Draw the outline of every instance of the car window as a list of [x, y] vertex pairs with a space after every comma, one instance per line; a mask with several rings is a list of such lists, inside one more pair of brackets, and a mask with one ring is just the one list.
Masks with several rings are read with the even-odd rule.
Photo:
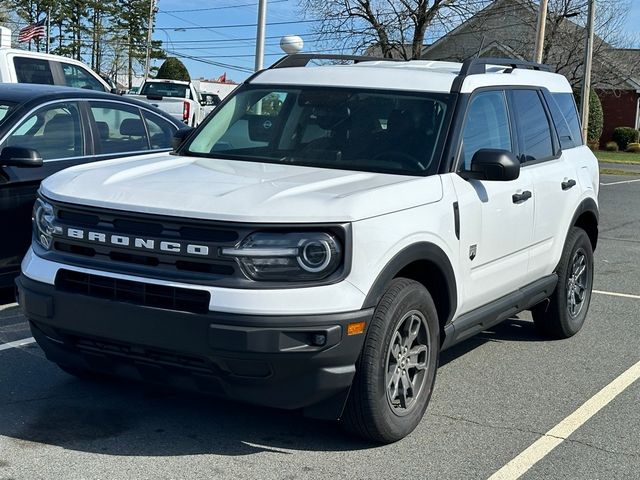
[[410, 175], [435, 173], [444, 139], [450, 104], [452, 96], [440, 93], [423, 93], [369, 90], [356, 88], [314, 87], [279, 87], [275, 89], [258, 86], [244, 87], [209, 115], [204, 126], [197, 131], [189, 143], [188, 153], [203, 157], [286, 164]]
[[10, 113], [15, 105], [13, 102], [0, 101], [0, 125], [3, 123]]
[[496, 149], [512, 151], [511, 137], [506, 99], [503, 91], [487, 91], [476, 94], [472, 99], [469, 106], [463, 132], [462, 157], [465, 170], [469, 170], [473, 156], [480, 149]]
[[65, 63], [61, 63], [66, 85], [72, 87], [105, 92], [105, 86], [99, 81], [85, 69], [76, 65]]
[[[580, 122], [574, 97], [572, 93], [552, 93], [550, 97], [554, 100], [548, 103], [556, 105], [554, 105], [564, 121], [565, 121], [568, 128], [571, 139], [572, 146], [579, 146], [583, 144]], [[556, 120], [556, 115], [553, 108], [551, 110], [555, 122]], [[562, 145], [562, 148], [572, 148], [568, 146]]]
[[172, 141], [173, 135], [177, 129], [172, 123], [158, 116], [143, 110], [143, 116], [145, 120], [149, 136], [149, 139], [152, 149], [165, 149], [172, 148]]
[[519, 134], [521, 153], [520, 162], [527, 162], [549, 158], [554, 155], [551, 132], [549, 122], [538, 92], [534, 90], [512, 90], [513, 112], [516, 122]]
[[146, 128], [138, 108], [114, 102], [90, 102], [90, 109], [95, 121], [98, 133], [97, 150], [103, 154], [133, 152], [149, 149]]
[[189, 85], [160, 82], [148, 82], [143, 85], [140, 95], [145, 95], [180, 98], [189, 98], [190, 96], [188, 86]]
[[11, 146], [30, 148], [37, 150], [45, 161], [50, 160], [84, 156], [84, 143], [79, 111], [76, 103], [70, 102], [51, 105], [40, 109], [23, 120], [18, 127], [3, 143], [0, 147]]
[[28, 83], [54, 85], [54, 82], [49, 62], [46, 60], [24, 57], [20, 56], [16, 56], [13, 60], [18, 83]]

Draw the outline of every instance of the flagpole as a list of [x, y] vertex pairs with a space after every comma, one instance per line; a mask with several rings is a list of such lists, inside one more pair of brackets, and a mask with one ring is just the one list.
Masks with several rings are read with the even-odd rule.
[[46, 41], [45, 52], [49, 54], [50, 44], [50, 19], [51, 7], [49, 7], [47, 11], [46, 24]]

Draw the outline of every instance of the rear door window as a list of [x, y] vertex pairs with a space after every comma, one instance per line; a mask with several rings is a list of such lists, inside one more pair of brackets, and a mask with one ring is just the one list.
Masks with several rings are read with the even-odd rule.
[[534, 161], [548, 159], [554, 156], [553, 142], [549, 121], [540, 96], [537, 90], [512, 90], [512, 108], [517, 126], [521, 152], [520, 159], [521, 163]]
[[19, 56], [15, 56], [13, 60], [18, 83], [27, 83], [53, 85], [54, 81], [49, 61], [40, 59]]
[[97, 129], [97, 152], [104, 154], [135, 152], [149, 149], [146, 127], [139, 109], [128, 105], [115, 102], [93, 102], [89, 102], [91, 112], [94, 118]]

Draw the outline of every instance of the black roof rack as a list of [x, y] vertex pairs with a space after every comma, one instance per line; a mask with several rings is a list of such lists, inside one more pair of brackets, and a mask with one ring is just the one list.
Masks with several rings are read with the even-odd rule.
[[387, 61], [396, 62], [400, 60], [379, 57], [352, 55], [330, 54], [321, 54], [303, 53], [301, 54], [293, 54], [284, 56], [268, 68], [272, 69], [294, 67], [303, 67], [313, 60], [327, 60], [350, 61], [357, 63], [371, 61]]
[[517, 59], [501, 58], [480, 57], [466, 59], [463, 63], [459, 73], [452, 86], [452, 92], [459, 92], [463, 79], [470, 75], [486, 73], [486, 69], [487, 65], [494, 66], [504, 66], [509, 68], [503, 73], [510, 73], [515, 69], [529, 69], [538, 71], [553, 72], [552, 67], [548, 65], [532, 62]]
[[512, 69], [520, 68], [551, 72], [553, 68], [548, 65], [516, 59], [481, 57], [479, 58], [471, 58], [464, 61], [459, 75], [464, 75], [481, 74], [486, 73], [486, 65], [494, 65], [510, 67]]

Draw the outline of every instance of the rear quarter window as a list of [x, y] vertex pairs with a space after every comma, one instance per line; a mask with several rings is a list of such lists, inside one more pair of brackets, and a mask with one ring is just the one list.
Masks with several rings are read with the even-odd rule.
[[19, 83], [27, 83], [53, 85], [54, 81], [49, 62], [46, 60], [26, 57], [16, 56], [13, 60], [18, 84]]
[[581, 128], [574, 97], [572, 93], [551, 93], [549, 104], [553, 119], [557, 129], [562, 149], [583, 145]]

